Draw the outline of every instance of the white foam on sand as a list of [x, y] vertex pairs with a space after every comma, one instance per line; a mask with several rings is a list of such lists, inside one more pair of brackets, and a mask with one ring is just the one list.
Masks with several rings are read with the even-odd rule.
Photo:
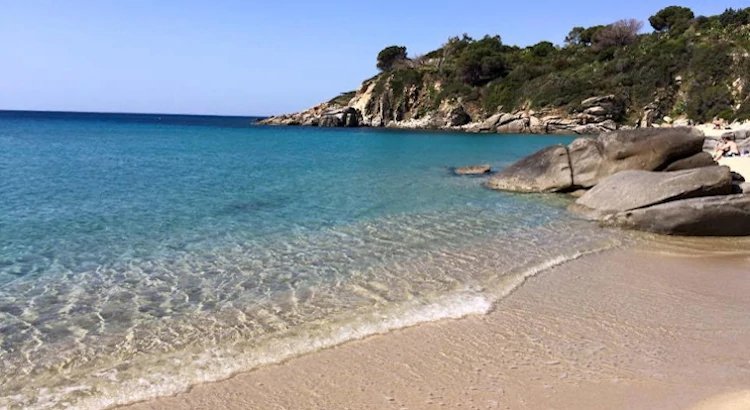
[[[168, 375], [149, 372], [150, 367], [142, 369], [144, 377], [139, 380], [124, 381], [115, 391], [97, 392], [75, 403], [75, 407], [83, 410], [107, 408], [185, 392], [193, 385], [229, 379], [234, 375], [264, 366], [280, 363], [289, 359], [353, 341], [430, 322], [462, 318], [467, 316], [487, 314], [492, 308], [494, 302], [510, 294], [524, 283], [526, 279], [590, 253], [598, 252], [607, 248], [600, 248], [566, 255], [562, 255], [517, 269], [507, 274], [491, 289], [482, 289], [480, 294], [476, 289], [465, 289], [458, 293], [440, 297], [436, 300], [428, 303], [420, 301], [383, 312], [377, 312], [341, 321], [333, 321], [306, 329], [299, 329], [281, 338], [275, 338], [256, 346], [250, 351], [209, 350], [190, 357], [165, 359], [175, 363]], [[60, 400], [61, 394], [49, 394], [44, 397], [40, 396], [38, 404], [66, 405]], [[45, 405], [26, 407], [44, 409]]]

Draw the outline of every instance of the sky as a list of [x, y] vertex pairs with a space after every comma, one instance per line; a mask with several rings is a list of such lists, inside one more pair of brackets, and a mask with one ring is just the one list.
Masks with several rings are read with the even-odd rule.
[[408, 0], [352, 1], [330, 0], [325, 2], [232, 0], [199, 1], [183, 0], [142, 1], [88, 0], [0, 0], [0, 109], [238, 115], [271, 115], [303, 109], [358, 87], [362, 81], [376, 74], [376, 54], [388, 45], [405, 45], [410, 55], [423, 54], [440, 47], [449, 37], [467, 33], [475, 38], [498, 33], [506, 44], [525, 46], [546, 40], [560, 45], [572, 27], [605, 24], [624, 18], [638, 18], [647, 24], [647, 18], [666, 6], [677, 4], [692, 8], [696, 15], [715, 15], [728, 8], [748, 7], [747, 0], [629, 0], [553, 0], [517, 1], [487, 0], [441, 1]]

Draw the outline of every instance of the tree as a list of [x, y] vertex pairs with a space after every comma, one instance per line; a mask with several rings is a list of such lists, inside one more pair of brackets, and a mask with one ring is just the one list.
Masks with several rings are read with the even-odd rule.
[[391, 71], [401, 63], [407, 60], [407, 51], [406, 47], [398, 46], [389, 46], [382, 50], [377, 57], [377, 68], [383, 71]]
[[550, 55], [556, 51], [555, 47], [551, 42], [543, 41], [531, 47], [531, 52], [535, 57], [539, 57], [541, 58], [546, 57]]
[[496, 78], [503, 76], [507, 72], [505, 60], [503, 53], [503, 46], [499, 36], [486, 36], [482, 39], [468, 43], [463, 49], [456, 62], [456, 71], [460, 80], [465, 83], [474, 86], [482, 85]]
[[730, 8], [725, 10], [719, 17], [720, 24], [724, 27], [729, 27], [746, 25], [750, 24], [750, 8], [735, 10]]
[[582, 44], [581, 36], [585, 30], [585, 28], [579, 26], [573, 28], [566, 37], [564, 41], [567, 45], [574, 46]]
[[594, 38], [594, 44], [600, 51], [611, 47], [622, 47], [633, 43], [637, 38], [638, 32], [643, 28], [643, 23], [635, 19], [629, 19], [625, 20], [621, 20], [603, 28], [597, 32]]
[[652, 27], [657, 31], [667, 31], [679, 34], [686, 30], [695, 16], [693, 12], [690, 8], [677, 6], [670, 6], [663, 9], [648, 19]]
[[583, 30], [580, 34], [579, 41], [580, 39], [580, 44], [587, 46], [591, 45], [593, 43], [596, 36], [601, 30], [606, 27], [602, 25], [597, 25]]

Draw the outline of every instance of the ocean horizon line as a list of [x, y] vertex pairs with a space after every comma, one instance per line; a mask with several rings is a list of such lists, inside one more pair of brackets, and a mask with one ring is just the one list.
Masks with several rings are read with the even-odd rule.
[[76, 111], [54, 110], [41, 110], [19, 109], [0, 109], [0, 113], [16, 114], [23, 113], [46, 114], [84, 114], [107, 115], [138, 115], [171, 116], [190, 116], [209, 117], [232, 118], [267, 118], [272, 115], [240, 115], [218, 114], [179, 113], [142, 112], [127, 112], [105, 111]]

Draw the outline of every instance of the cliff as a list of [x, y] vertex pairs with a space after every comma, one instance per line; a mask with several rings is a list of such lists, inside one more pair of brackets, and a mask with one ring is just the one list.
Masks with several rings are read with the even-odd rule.
[[563, 47], [546, 42], [523, 48], [503, 44], [499, 36], [474, 39], [467, 36], [451, 38], [440, 48], [423, 56], [407, 59], [405, 47], [388, 47], [377, 57], [380, 74], [366, 81], [354, 92], [347, 93], [305, 111], [269, 118], [260, 123], [270, 125], [357, 126], [464, 130], [474, 132], [594, 134], [618, 128], [683, 125], [716, 121], [727, 123], [747, 121], [750, 117], [750, 9], [729, 10], [717, 16], [695, 17], [690, 9], [672, 6], [659, 12], [649, 20], [654, 31], [642, 34], [642, 22], [623, 20], [607, 25], [572, 29]]

